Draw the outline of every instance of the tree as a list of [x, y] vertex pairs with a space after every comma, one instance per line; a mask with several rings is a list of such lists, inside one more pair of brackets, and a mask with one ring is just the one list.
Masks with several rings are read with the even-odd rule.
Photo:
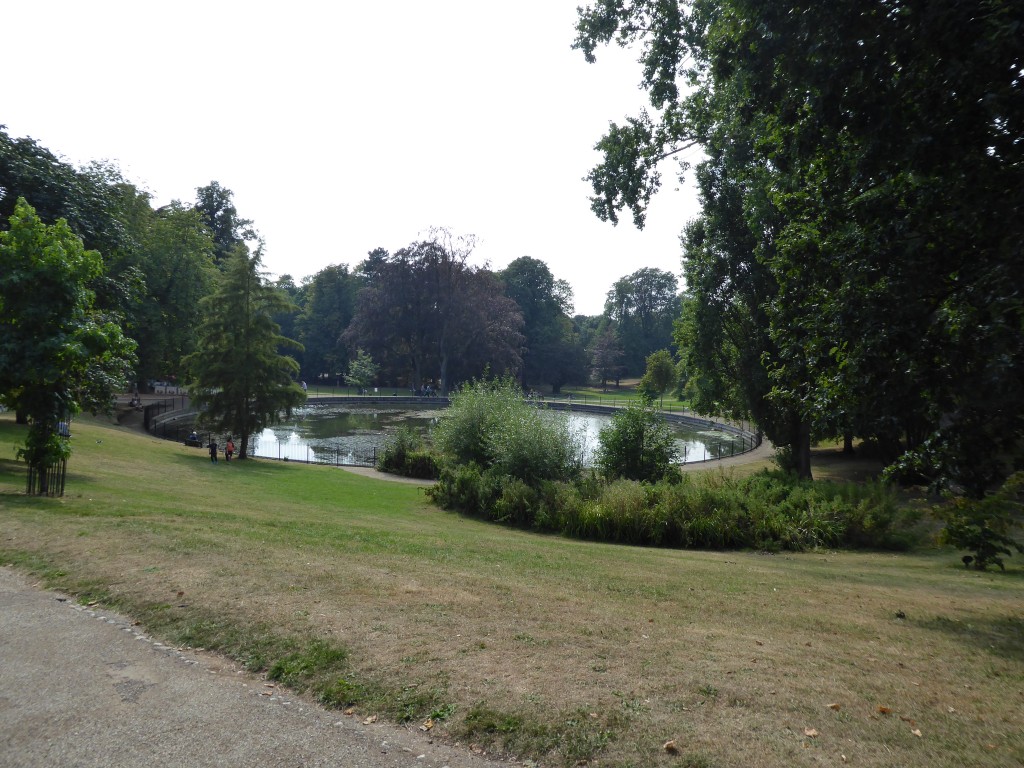
[[332, 265], [321, 270], [310, 279], [306, 288], [305, 304], [297, 320], [299, 339], [305, 347], [302, 370], [306, 380], [316, 381], [325, 376], [333, 380], [347, 369], [349, 358], [347, 347], [342, 337], [354, 317], [357, 281], [345, 265]]
[[[298, 322], [300, 314], [305, 305], [308, 284], [305, 280], [302, 285], [296, 285], [292, 276], [286, 273], [279, 276], [273, 282], [274, 288], [284, 295], [290, 306], [286, 309], [275, 314], [273, 318], [280, 328], [280, 332], [284, 337], [297, 339], [302, 344], [302, 340], [298, 331]], [[304, 367], [305, 351], [299, 352], [293, 349], [294, 355], [300, 364], [300, 369]]]
[[671, 353], [666, 350], [660, 350], [648, 356], [646, 363], [646, 369], [638, 388], [649, 396], [652, 402], [656, 397], [661, 397], [661, 407], [663, 407], [663, 395], [674, 383], [676, 375], [676, 369]]
[[613, 324], [608, 323], [602, 333], [598, 336], [591, 349], [591, 363], [595, 378], [601, 382], [602, 389], [606, 391], [608, 379], [614, 379], [617, 385], [623, 371], [623, 364], [624, 352]]
[[1019, 6], [1000, 0], [980, 6], [940, 0], [921, 9], [902, 3], [837, 2], [825, 6], [805, 0], [698, 0], [692, 4], [604, 0], [581, 12], [576, 45], [590, 58], [602, 42], [643, 43], [644, 84], [659, 115], [608, 135], [602, 164], [592, 172], [596, 208], [605, 215], [627, 206], [640, 216], [658, 182], [658, 161], [696, 140], [709, 150], [722, 189], [735, 184], [740, 200], [723, 232], [749, 230], [755, 250], [739, 263], [757, 264], [765, 278], [759, 305], [749, 314], [767, 343], [762, 359], [771, 385], [766, 399], [794, 453], [801, 472], [811, 429], [822, 435], [854, 430], [882, 446], [893, 471], [959, 485], [975, 497], [1003, 479], [1021, 456], [1020, 432], [1024, 426], [1024, 313], [1013, 276], [1024, 268], [1024, 217], [1020, 217], [1024, 160], [1019, 31], [1024, 20]]
[[679, 301], [677, 295], [677, 280], [673, 274], [655, 268], [643, 268], [618, 280], [608, 292], [605, 305], [605, 314], [614, 321], [619, 340], [625, 350], [624, 363], [627, 375], [641, 375], [646, 357], [656, 350], [669, 347], [673, 344], [672, 333], [673, 323], [679, 312]]
[[251, 220], [240, 218], [233, 202], [233, 191], [222, 186], [216, 181], [211, 181], [210, 184], [196, 189], [197, 195], [196, 209], [200, 212], [212, 234], [215, 246], [214, 260], [219, 266], [223, 266], [227, 259], [233, 254], [236, 247], [256, 239], [257, 235]]
[[513, 261], [497, 275], [504, 285], [505, 294], [516, 302], [523, 316], [523, 330], [524, 342], [522, 376], [523, 384], [551, 384], [553, 393], [558, 393], [562, 385], [572, 381], [581, 382], [586, 380], [586, 358], [578, 333], [569, 317], [572, 309], [572, 289], [566, 281], [555, 279], [546, 264], [540, 260], [524, 256]]
[[132, 227], [140, 217], [151, 215], [148, 196], [126, 181], [117, 167], [111, 163], [91, 163], [80, 170], [62, 160], [30, 138], [11, 139], [0, 125], [0, 229], [6, 225], [19, 197], [23, 197], [35, 210], [41, 221], [50, 224], [63, 217], [72, 231], [81, 238], [85, 249], [99, 251], [104, 268], [89, 287], [95, 295], [95, 305], [122, 317], [128, 329], [134, 329], [137, 320], [134, 313], [144, 289], [144, 275], [139, 263], [139, 241]]
[[114, 189], [106, 166], [93, 166], [92, 171], [81, 171], [58, 157], [31, 138], [12, 139], [0, 124], [0, 222], [6, 223], [15, 210], [18, 199], [22, 196], [34, 208], [41, 221], [51, 223], [63, 217], [71, 230], [82, 238], [85, 249], [99, 250], [105, 259], [115, 252], [130, 246], [125, 228], [117, 213], [119, 192]]
[[603, 476], [609, 479], [623, 478], [640, 481], [657, 481], [667, 476], [678, 458], [678, 451], [671, 431], [661, 415], [648, 403], [633, 402], [614, 414], [610, 424], [600, 430], [598, 447], [595, 458], [597, 467]]
[[227, 261], [215, 292], [202, 300], [203, 318], [196, 351], [186, 358], [190, 376], [189, 395], [201, 411], [201, 420], [215, 430], [225, 431], [239, 440], [241, 460], [247, 458], [249, 439], [305, 400], [305, 394], [294, 380], [300, 369], [294, 358], [279, 353], [282, 347], [302, 349], [299, 343], [281, 336], [272, 315], [289, 307], [283, 294], [267, 282], [260, 272], [261, 253], [258, 249], [251, 257], [243, 245], [237, 245]]
[[183, 358], [195, 350], [197, 328], [201, 319], [201, 300], [212, 291], [217, 272], [213, 262], [214, 247], [210, 234], [199, 213], [175, 201], [148, 216], [140, 235], [142, 257], [141, 262], [145, 277], [144, 295], [136, 312], [132, 332], [141, 339], [137, 375], [140, 380], [163, 378], [180, 373]]
[[456, 238], [445, 230], [434, 230], [428, 240], [417, 242], [392, 254], [375, 259], [371, 268], [360, 271], [366, 284], [359, 293], [356, 313], [344, 337], [349, 346], [365, 348], [390, 376], [404, 380], [415, 389], [426, 379], [437, 379], [441, 393], [447, 393], [453, 382], [467, 380], [489, 369], [493, 371], [517, 371], [521, 365], [522, 317], [514, 301], [503, 295], [499, 282], [489, 270], [471, 267], [467, 262], [473, 248], [473, 238]]
[[355, 357], [351, 361], [348, 368], [348, 373], [344, 376], [346, 384], [357, 387], [361, 394], [376, 378], [379, 367], [374, 363], [372, 358], [363, 349], [357, 349]]
[[107, 411], [116, 391], [123, 389], [133, 359], [134, 343], [120, 332], [119, 319], [95, 308], [95, 295], [87, 286], [103, 272], [100, 254], [86, 249], [63, 218], [47, 227], [22, 197], [9, 220], [10, 230], [0, 233], [0, 398], [29, 419], [30, 427], [24, 448], [17, 453], [29, 466], [27, 493], [50, 494], [63, 491], [62, 469], [71, 451], [65, 426], [82, 408]]
[[211, 245], [209, 232], [199, 215], [175, 201], [157, 211], [152, 210], [150, 195], [126, 180], [115, 164], [95, 161], [78, 170], [28, 138], [12, 139], [0, 130], [0, 210], [10, 213], [18, 195], [24, 195], [45, 223], [64, 217], [73, 231], [82, 238], [86, 249], [99, 251], [105, 268], [88, 287], [95, 293], [95, 306], [121, 318], [124, 332], [137, 341], [138, 364], [135, 373], [136, 380], [167, 376], [178, 372], [182, 356], [192, 351], [199, 299], [211, 289]]
[[723, 116], [703, 138], [708, 158], [694, 170], [702, 208], [702, 215], [684, 229], [684, 276], [689, 290], [674, 335], [688, 378], [686, 393], [692, 408], [700, 414], [754, 419], [787, 461], [787, 466], [805, 477], [810, 477], [810, 423], [802, 417], [798, 403], [772, 396], [773, 386], [768, 367], [778, 358], [778, 347], [770, 329], [769, 310], [779, 293], [779, 284], [770, 266], [782, 220], [765, 193], [767, 168], [751, 161], [756, 137]]

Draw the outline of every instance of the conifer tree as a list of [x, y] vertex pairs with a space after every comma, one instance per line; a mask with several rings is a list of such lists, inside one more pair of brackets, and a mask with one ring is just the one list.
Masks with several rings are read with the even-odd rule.
[[246, 459], [250, 438], [267, 426], [279, 422], [282, 415], [303, 402], [306, 396], [295, 380], [300, 367], [293, 357], [281, 353], [282, 348], [303, 349], [298, 342], [283, 337], [273, 315], [292, 308], [287, 297], [268, 283], [261, 272], [261, 249], [250, 255], [244, 245], [237, 245], [227, 260], [217, 290], [202, 300], [202, 315], [197, 351], [186, 358], [190, 376], [189, 395], [201, 411], [201, 422], [212, 429], [232, 436], [239, 446], [239, 458]]

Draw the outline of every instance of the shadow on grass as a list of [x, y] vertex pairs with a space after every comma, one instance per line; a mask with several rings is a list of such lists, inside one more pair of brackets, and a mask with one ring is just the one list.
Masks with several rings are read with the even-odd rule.
[[[236, 466], [251, 470], [258, 469], [262, 471], [275, 472], [285, 471], [289, 464], [300, 462], [289, 462], [263, 458], [249, 457], [245, 459], [235, 458], [228, 462], [224, 459], [222, 452], [219, 456], [217, 462], [211, 462], [206, 449], [194, 449], [197, 454], [170, 454], [169, 460], [173, 466], [194, 468], [197, 464], [210, 464], [217, 468], [222, 465], [227, 465], [230, 469]], [[198, 452], [202, 450], [202, 455]]]
[[12, 459], [0, 459], [0, 477], [5, 485], [9, 483], [12, 487], [6, 492], [13, 492], [18, 489], [24, 491], [27, 481], [27, 467], [23, 462]]
[[970, 645], [1013, 661], [1024, 661], [1024, 617], [1016, 616], [1008, 616], [996, 618], [962, 621], [939, 616], [918, 625], [926, 629], [941, 632], [951, 636], [966, 645]]

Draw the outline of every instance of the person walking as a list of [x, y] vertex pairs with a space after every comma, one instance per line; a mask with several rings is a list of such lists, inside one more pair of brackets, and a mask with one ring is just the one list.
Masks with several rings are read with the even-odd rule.
[[229, 435], [225, 447], [225, 451], [226, 461], [230, 462], [231, 459], [235, 451], [235, 447], [231, 437]]
[[218, 463], [218, 446], [215, 440], [212, 437], [208, 446], [211, 460], [212, 463]]

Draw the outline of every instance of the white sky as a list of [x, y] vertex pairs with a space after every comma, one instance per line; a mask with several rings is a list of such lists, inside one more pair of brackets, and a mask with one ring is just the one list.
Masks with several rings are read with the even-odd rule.
[[0, 14], [6, 71], [0, 95], [0, 120], [12, 137], [28, 136], [75, 164], [107, 159], [116, 161], [130, 180], [153, 193], [155, 206], [177, 199], [194, 203], [195, 188], [215, 180], [232, 190], [240, 216], [251, 219], [267, 243], [263, 265], [274, 275], [290, 273], [297, 282], [331, 264], [357, 264], [375, 246], [397, 251], [436, 225], [479, 238], [474, 261], [499, 269], [524, 254], [546, 261], [555, 277], [570, 281], [577, 313], [599, 314], [613, 281], [645, 266], [680, 274], [679, 232], [699, 211], [691, 185], [678, 189], [673, 165], [663, 171], [663, 189], [650, 208], [645, 231], [636, 231], [627, 212], [617, 227], [599, 221], [589, 209], [590, 186], [582, 178], [599, 158], [593, 147], [611, 121], [621, 122], [645, 104], [634, 52], [600, 50], [596, 66], [571, 49], [578, 0], [426, 0], [289, 2], [181, 1], [175, 3], [36, 0], [7, 4]]

